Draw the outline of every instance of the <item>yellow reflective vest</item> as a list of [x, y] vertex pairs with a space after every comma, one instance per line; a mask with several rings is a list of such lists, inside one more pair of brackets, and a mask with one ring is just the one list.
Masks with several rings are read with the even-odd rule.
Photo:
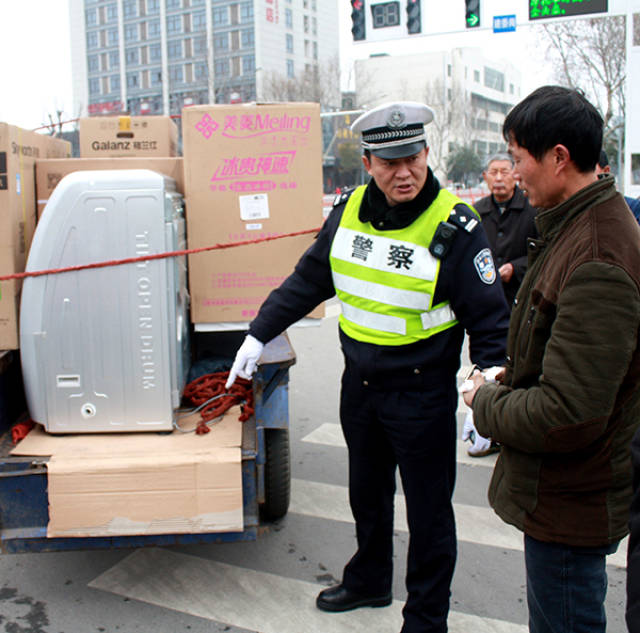
[[379, 232], [369, 223], [359, 221], [358, 214], [366, 186], [361, 186], [354, 191], [347, 202], [330, 250], [330, 262], [334, 286], [341, 305], [340, 326], [344, 333], [356, 340], [379, 345], [404, 345], [428, 338], [457, 324], [456, 317], [447, 301], [433, 306], [433, 299], [441, 263], [428, 249], [439, 223], [448, 219], [453, 207], [462, 201], [443, 188], [425, 213], [423, 213], [407, 228]]

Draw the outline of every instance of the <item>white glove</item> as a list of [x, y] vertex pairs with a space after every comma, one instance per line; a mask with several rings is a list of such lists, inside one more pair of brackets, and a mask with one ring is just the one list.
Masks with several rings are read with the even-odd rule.
[[235, 381], [237, 376], [247, 379], [251, 378], [256, 369], [258, 361], [264, 348], [264, 344], [251, 335], [247, 335], [239, 349], [234, 360], [225, 388], [229, 389]]
[[466, 415], [463, 426], [462, 441], [470, 441], [473, 445], [467, 450], [471, 456], [486, 452], [491, 446], [491, 440], [479, 435], [475, 427], [473, 420], [473, 413], [470, 409]]

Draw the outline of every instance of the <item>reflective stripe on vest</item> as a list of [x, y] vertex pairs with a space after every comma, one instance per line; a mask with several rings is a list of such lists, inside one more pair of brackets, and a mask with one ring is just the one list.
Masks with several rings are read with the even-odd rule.
[[419, 216], [410, 226], [400, 230], [378, 231], [369, 223], [359, 222], [358, 213], [366, 185], [354, 190], [347, 203], [331, 247], [330, 259], [334, 285], [342, 306], [339, 325], [345, 333], [355, 340], [382, 345], [403, 345], [427, 338], [456, 324], [455, 315], [447, 302], [434, 306], [432, 303], [441, 262], [432, 256], [428, 248], [439, 223], [448, 219], [453, 207], [461, 201], [448, 191], [442, 190], [427, 211]]

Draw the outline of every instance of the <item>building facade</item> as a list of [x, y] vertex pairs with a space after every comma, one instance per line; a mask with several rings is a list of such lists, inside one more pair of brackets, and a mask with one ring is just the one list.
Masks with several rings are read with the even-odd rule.
[[370, 107], [392, 100], [409, 100], [427, 103], [435, 110], [435, 121], [426, 127], [430, 148], [430, 163], [441, 178], [445, 174], [448, 154], [457, 146], [471, 146], [483, 161], [491, 155], [507, 148], [502, 135], [502, 125], [506, 114], [521, 98], [521, 73], [506, 60], [490, 60], [484, 56], [481, 49], [468, 47], [444, 52], [427, 52], [419, 54], [398, 56], [376, 55], [355, 62], [355, 82], [358, 103]]
[[338, 42], [334, 32], [338, 0], [70, 0], [70, 14], [74, 101], [74, 112], [80, 116], [125, 111], [134, 114], [179, 114], [185, 105], [208, 103], [229, 103], [262, 100], [266, 79], [275, 75], [292, 80], [311, 73], [338, 56]]

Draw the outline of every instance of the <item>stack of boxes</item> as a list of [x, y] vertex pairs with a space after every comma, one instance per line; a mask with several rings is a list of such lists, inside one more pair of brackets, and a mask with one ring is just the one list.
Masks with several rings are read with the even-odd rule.
[[[69, 157], [71, 150], [70, 143], [45, 135], [29, 131], [4, 123], [0, 124], [0, 274], [4, 276], [24, 271], [28, 252], [35, 228], [36, 216], [35, 162], [40, 159]], [[10, 350], [19, 348], [18, 331], [19, 296], [22, 285], [20, 280], [0, 281], [0, 350]]]
[[[22, 179], [22, 192], [30, 191], [30, 197], [23, 196], [12, 215], [12, 228], [1, 235], [13, 235], [10, 247], [21, 245], [20, 259], [3, 247], [0, 253], [0, 273], [23, 270], [35, 223], [57, 183], [72, 171], [104, 169], [152, 169], [173, 178], [185, 198], [188, 248], [204, 248], [215, 244], [260, 239], [316, 228], [322, 224], [321, 127], [319, 104], [308, 103], [283, 103], [275, 104], [204, 105], [185, 108], [182, 117], [183, 157], [178, 156], [178, 125], [168, 116], [136, 116], [93, 117], [79, 120], [80, 158], [69, 158], [69, 143], [26, 131], [21, 134], [40, 143], [38, 152], [28, 148], [18, 157], [11, 163], [31, 170]], [[313, 241], [313, 233], [300, 236], [196, 254], [189, 257], [189, 290], [191, 298], [191, 320], [200, 329], [244, 329], [268, 294], [292, 271], [298, 259]], [[12, 312], [13, 321], [0, 320], [0, 349], [18, 349], [17, 324], [18, 284], [3, 284], [0, 310]], [[319, 318], [324, 314], [321, 306], [308, 316]], [[9, 175], [15, 191], [16, 185], [15, 176]], [[21, 213], [30, 219], [20, 224]], [[11, 294], [11, 311], [6, 307]]]

